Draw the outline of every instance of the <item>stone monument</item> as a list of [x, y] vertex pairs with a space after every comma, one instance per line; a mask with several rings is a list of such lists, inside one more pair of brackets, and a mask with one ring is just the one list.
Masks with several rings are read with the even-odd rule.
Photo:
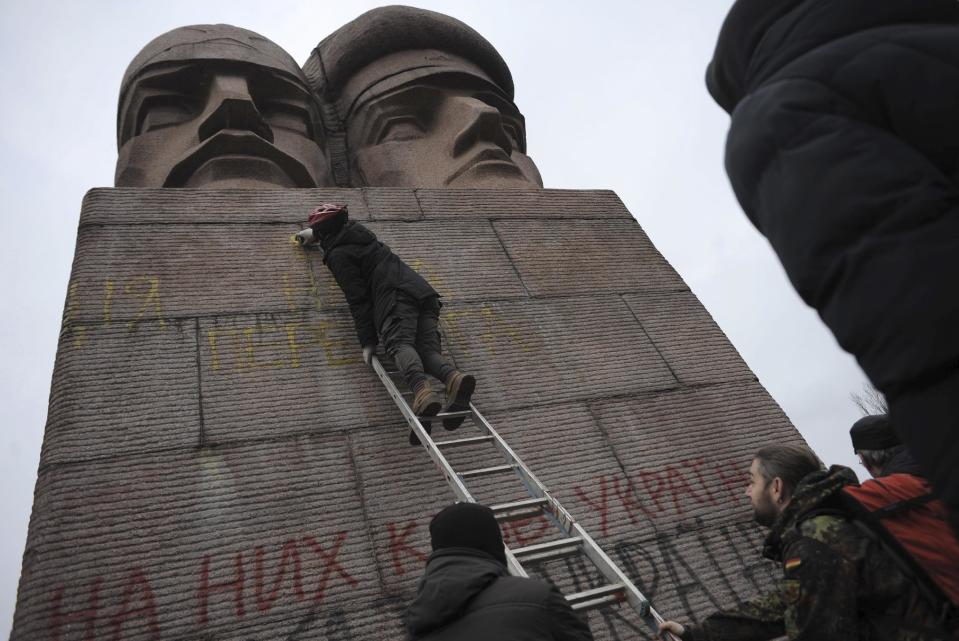
[[[347, 305], [318, 256], [289, 241], [319, 202], [342, 202], [444, 295], [443, 340], [453, 360], [481, 381], [473, 400], [520, 456], [666, 616], [682, 620], [770, 588], [778, 569], [759, 559], [762, 536], [743, 497], [744, 472], [759, 445], [802, 440], [677, 273], [669, 266], [614, 192], [544, 189], [528, 155], [508, 69], [491, 44], [457, 20], [417, 9], [389, 7], [366, 14], [323, 40], [306, 66], [312, 96], [288, 54], [253, 32], [222, 25], [180, 28], [156, 39], [135, 59], [121, 84], [116, 188], [93, 188], [83, 200], [12, 635], [13, 641], [267, 641], [403, 639], [402, 618], [429, 550], [427, 523], [453, 497], [421, 448], [407, 446], [405, 422], [373, 373], [363, 365]], [[650, 638], [630, 611], [612, 606], [587, 615], [598, 640]], [[530, 567], [566, 590], [585, 590], [600, 581], [575, 558]], [[508, 545], [543, 542], [551, 527], [541, 517], [503, 524]], [[526, 496], [513, 478], [470, 485], [484, 503]], [[450, 459], [454, 466], [495, 466], [485, 450], [462, 451]]]

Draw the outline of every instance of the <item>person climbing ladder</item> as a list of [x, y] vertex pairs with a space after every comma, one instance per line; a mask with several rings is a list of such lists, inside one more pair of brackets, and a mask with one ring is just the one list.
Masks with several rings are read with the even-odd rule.
[[[349, 218], [347, 205], [323, 204], [310, 214], [307, 228], [295, 235], [300, 243], [318, 243], [324, 253], [323, 262], [330, 270], [348, 302], [362, 349], [364, 362], [369, 365], [380, 338], [387, 353], [392, 357], [414, 395], [411, 409], [420, 417], [436, 416], [442, 408], [442, 400], [433, 388], [426, 374], [434, 376], [445, 384], [449, 413], [467, 410], [476, 385], [475, 377], [458, 371], [443, 355], [438, 327], [441, 297], [427, 281], [398, 257], [365, 226]], [[443, 427], [453, 431], [463, 423], [464, 416], [444, 418]], [[411, 431], [410, 444], [419, 445], [419, 439]], [[429, 433], [432, 423], [420, 420]]]

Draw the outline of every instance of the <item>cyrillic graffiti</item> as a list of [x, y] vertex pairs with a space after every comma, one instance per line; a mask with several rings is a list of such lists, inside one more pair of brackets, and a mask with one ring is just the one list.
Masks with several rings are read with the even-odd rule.
[[305, 347], [318, 346], [322, 349], [326, 364], [332, 368], [358, 363], [360, 359], [351, 340], [332, 337], [334, 324], [326, 319], [310, 322], [259, 323], [242, 326], [220, 327], [209, 328], [206, 332], [206, 340], [210, 355], [210, 369], [215, 372], [233, 371], [238, 372], [255, 369], [269, 369], [300, 368], [302, 351]]
[[[368, 531], [354, 533], [343, 529], [323, 539], [309, 535], [202, 554], [195, 562], [190, 604], [178, 603], [178, 616], [188, 615], [199, 638], [217, 639], [217, 627], [267, 614], [282, 605], [306, 610], [289, 639], [294, 641], [316, 626], [323, 626], [329, 639], [351, 639], [354, 612], [339, 602], [324, 606], [331, 589], [355, 591], [362, 583], [339, 557], [352, 537], [368, 541]], [[731, 606], [771, 586], [775, 569], [761, 561], [758, 554], [762, 533], [751, 524], [737, 523], [708, 528], [698, 519], [686, 532], [661, 533], [644, 540], [651, 530], [637, 527], [634, 535], [619, 535], [603, 544], [646, 596], [668, 598], [683, 616], [708, 614], [711, 609]], [[635, 474], [636, 482], [622, 475], [608, 475], [573, 490], [582, 507], [600, 518], [599, 537], [608, 537], [610, 505], [620, 504], [630, 522], [639, 525], [641, 520], [681, 513], [686, 502], [714, 505], [741, 493], [741, 464], [691, 459]], [[161, 569], [137, 566], [120, 575], [98, 576], [77, 586], [59, 585], [49, 594], [49, 638], [53, 641], [138, 638], [162, 639], [161, 609], [151, 573]], [[403, 583], [421, 573], [428, 554], [425, 519], [384, 523], [375, 540], [385, 541], [384, 568]], [[505, 542], [513, 548], [534, 544], [552, 536], [552, 525], [543, 517], [502, 523]], [[649, 632], [615, 609], [600, 613], [612, 639], [647, 637]], [[579, 589], [595, 587], [577, 577], [590, 576], [582, 559], [565, 559]], [[400, 616], [412, 594], [390, 595], [383, 603]], [[548, 579], [552, 570], [545, 566], [530, 568]], [[706, 469], [713, 485], [707, 490]], [[715, 480], [718, 469], [723, 469], [719, 484]], [[679, 479], [667, 480], [665, 475], [679, 475]]]
[[[349, 533], [342, 531], [333, 536], [331, 541], [322, 543], [312, 536], [293, 538], [276, 545], [254, 545], [252, 552], [243, 550], [204, 555], [198, 565], [193, 607], [196, 625], [201, 630], [210, 622], [210, 609], [214, 603], [228, 602], [235, 619], [244, 619], [253, 608], [262, 615], [268, 612], [280, 601], [321, 603], [331, 585], [340, 584], [354, 590], [360, 583], [339, 563], [338, 556]], [[150, 639], [160, 639], [160, 624], [152, 583], [145, 569], [139, 566], [131, 569], [124, 579], [119, 602], [114, 604], [104, 602], [104, 591], [118, 586], [105, 585], [107, 580], [100, 575], [86, 585], [85, 608], [66, 612], [62, 604], [68, 586], [62, 584], [54, 590], [50, 599], [49, 636], [52, 641], [66, 641], [66, 631], [73, 631], [71, 637], [91, 641], [102, 638], [121, 641], [127, 628], [141, 634], [145, 628]], [[312, 569], [308, 583], [302, 567], [308, 561]], [[226, 578], [213, 579], [224, 574]]]
[[[154, 275], [133, 276], [119, 280], [111, 278], [105, 279], [100, 298], [101, 311], [100, 317], [95, 320], [109, 326], [114, 322], [113, 313], [115, 305], [122, 304], [125, 308], [131, 305], [134, 309], [133, 317], [123, 321], [128, 331], [134, 331], [143, 320], [156, 321], [161, 330], [166, 327], [161, 297], [160, 278]], [[69, 286], [63, 321], [63, 331], [72, 337], [71, 345], [76, 348], [82, 347], [87, 341], [89, 325], [81, 323], [78, 318], [81, 301], [78, 284], [72, 281]]]
[[497, 354], [497, 342], [504, 339], [510, 342], [512, 350], [518, 350], [524, 353], [532, 351], [536, 332], [518, 326], [511, 321], [504, 319], [495, 308], [485, 303], [477, 308], [467, 308], [443, 312], [442, 319], [447, 331], [449, 339], [463, 356], [468, 356], [472, 353], [474, 342], [463, 330], [461, 323], [479, 315], [482, 319], [483, 330], [478, 336], [480, 344], [490, 354]]
[[[611, 504], [616, 501], [623, 507], [630, 523], [637, 526], [643, 524], [642, 516], [647, 519], [683, 517], [688, 505], [714, 505], [739, 499], [739, 495], [745, 486], [741, 463], [730, 461], [718, 462], [695, 458], [682, 460], [659, 468], [638, 470], [638, 484], [624, 475], [607, 475], [598, 478], [588, 486], [574, 486], [574, 493], [580, 501], [600, 518], [600, 535], [607, 536], [609, 532], [609, 515]], [[703, 475], [704, 467], [719, 478], [719, 483], [706, 481]]]

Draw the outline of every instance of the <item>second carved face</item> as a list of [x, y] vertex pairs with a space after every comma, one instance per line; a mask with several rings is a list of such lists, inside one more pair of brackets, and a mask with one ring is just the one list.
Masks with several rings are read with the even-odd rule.
[[468, 75], [447, 74], [423, 79], [370, 98], [355, 108], [348, 117], [347, 134], [351, 175], [354, 182], [362, 185], [432, 188], [526, 188], [543, 186], [539, 172], [526, 153], [524, 118], [513, 103], [494, 87]]
[[513, 101], [513, 80], [507, 65], [493, 46], [475, 30], [450, 16], [404, 5], [376, 8], [348, 22], [318, 44], [303, 69], [312, 90], [327, 107], [323, 111], [339, 121], [325, 123], [341, 133], [339, 142], [330, 146], [331, 159], [340, 185], [428, 188], [541, 188], [543, 180], [526, 150], [525, 120]]

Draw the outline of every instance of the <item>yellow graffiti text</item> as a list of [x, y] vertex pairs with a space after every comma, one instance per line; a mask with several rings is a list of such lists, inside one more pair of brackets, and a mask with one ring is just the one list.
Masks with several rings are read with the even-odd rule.
[[328, 366], [338, 367], [358, 362], [357, 356], [351, 353], [344, 339], [334, 339], [329, 336], [331, 325], [326, 320], [312, 323], [295, 322], [282, 324], [262, 323], [253, 326], [237, 328], [212, 328], [207, 331], [207, 343], [210, 353], [210, 366], [213, 371], [246, 371], [258, 369], [295, 369], [300, 367], [304, 357], [302, 351], [308, 347], [318, 347], [322, 349], [322, 357]]

